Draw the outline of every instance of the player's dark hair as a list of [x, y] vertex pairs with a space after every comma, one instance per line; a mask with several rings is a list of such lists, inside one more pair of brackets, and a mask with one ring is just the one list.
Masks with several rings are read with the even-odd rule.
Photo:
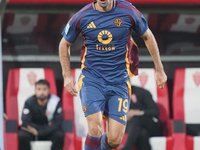
[[43, 79], [41, 79], [35, 83], [35, 86], [40, 85], [38, 84], [47, 85], [49, 89], [50, 87], [50, 85], [48, 81]]

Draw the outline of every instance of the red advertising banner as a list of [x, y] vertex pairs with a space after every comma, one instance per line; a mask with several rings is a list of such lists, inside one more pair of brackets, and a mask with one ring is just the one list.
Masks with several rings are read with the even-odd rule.
[[[9, 3], [14, 4], [86, 4], [91, 2], [94, 0], [9, 0]], [[134, 4], [200, 4], [200, 0], [126, 0]]]

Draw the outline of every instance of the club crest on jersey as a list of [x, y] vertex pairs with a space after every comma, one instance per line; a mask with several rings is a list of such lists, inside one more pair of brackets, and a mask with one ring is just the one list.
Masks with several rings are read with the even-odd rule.
[[83, 111], [84, 113], [87, 112], [87, 106], [85, 104], [83, 107]]
[[108, 30], [104, 30], [100, 32], [99, 33], [97, 37], [99, 42], [104, 44], [108, 44], [112, 41], [113, 37], [111, 33], [112, 32], [106, 31]]
[[123, 24], [123, 20], [119, 18], [118, 18], [114, 20], [114, 25], [117, 27], [121, 27]]

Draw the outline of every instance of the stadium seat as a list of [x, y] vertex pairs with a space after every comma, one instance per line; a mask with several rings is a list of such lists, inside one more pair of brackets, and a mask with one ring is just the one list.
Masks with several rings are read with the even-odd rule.
[[[160, 116], [159, 117], [161, 120], [163, 124], [163, 136], [159, 137], [152, 137], [150, 138], [150, 142], [152, 149], [153, 150], [172, 150], [173, 145], [172, 130], [172, 122], [169, 117], [169, 104], [168, 91], [167, 84], [164, 85], [164, 89], [160, 89], [157, 84], [155, 80], [155, 70], [151, 68], [142, 68], [144, 69], [139, 69], [139, 75], [131, 78], [131, 85], [133, 85], [145, 88], [146, 89], [152, 94], [153, 98], [157, 104], [159, 108], [160, 112]], [[126, 138], [127, 138], [125, 134], [122, 144], [125, 144]]]
[[32, 141], [31, 144], [31, 150], [40, 150], [38, 149], [45, 150], [51, 150], [52, 142], [50, 141]]
[[[9, 72], [7, 85], [6, 94], [6, 111], [8, 118], [5, 123], [5, 128], [6, 126], [5, 133], [5, 150], [17, 150], [18, 148], [18, 133], [17, 135], [18, 128], [21, 124], [22, 123], [21, 119], [21, 115], [24, 104], [27, 98], [34, 94], [35, 84], [35, 82], [39, 80], [40, 79], [46, 79], [50, 84], [50, 93], [56, 95], [57, 93], [55, 80], [53, 71], [52, 69], [34, 68], [22, 68], [20, 69], [11, 69]], [[38, 149], [38, 145], [43, 145], [45, 144], [41, 141], [42, 142], [36, 141], [38, 142], [33, 142], [31, 143], [32, 147], [32, 150]], [[45, 146], [48, 146], [50, 141], [49, 141], [47, 145]]]
[[[200, 150], [200, 136], [187, 136], [186, 133], [186, 126], [191, 130], [195, 129], [196, 127], [200, 127], [200, 116], [199, 118], [200, 112], [200, 100], [199, 96], [200, 88], [200, 68], [186, 68], [184, 69], [177, 69], [175, 72], [174, 80], [173, 95], [173, 117], [175, 121], [179, 121], [180, 123], [178, 127], [177, 127], [180, 131], [180, 126], [182, 126], [183, 130], [179, 138], [180, 142], [176, 145], [175, 146], [176, 149], [191, 150]], [[185, 146], [181, 148], [181, 144]]]
[[[165, 128], [165, 132], [163, 133], [164, 137], [151, 138], [150, 142], [154, 144], [151, 145], [158, 148], [154, 148], [153, 150], [171, 150], [172, 148], [172, 139], [170, 131], [172, 130], [170, 127], [169, 110], [167, 86], [166, 84], [164, 90], [160, 90], [156, 85], [154, 75], [154, 69], [145, 69], [145, 72], [142, 68], [140, 71], [144, 76], [142, 69], [147, 76], [145, 80], [142, 80], [142, 84], [145, 88], [149, 88], [150, 91], [153, 92], [154, 98], [159, 106], [161, 113], [160, 117], [162, 121]], [[84, 143], [86, 135], [88, 130], [87, 127], [87, 123], [82, 110], [81, 102], [79, 96], [75, 97], [72, 96], [63, 89], [63, 94], [62, 98], [63, 100], [63, 104], [64, 120], [72, 121], [74, 132], [73, 130], [73, 134], [71, 134], [70, 141], [73, 141], [70, 143], [71, 149], [69, 150], [84, 150]], [[74, 76], [76, 81], [77, 83], [81, 70], [79, 69], [72, 69], [71, 71], [73, 76]], [[122, 143], [126, 141], [127, 136], [125, 136]], [[78, 89], [78, 86], [76, 82], [76, 89]], [[105, 122], [104, 124], [104, 130], [105, 128]], [[138, 86], [141, 86], [141, 82], [140, 85]], [[147, 79], [152, 79], [150, 80]], [[151, 87], [156, 87], [154, 88]]]

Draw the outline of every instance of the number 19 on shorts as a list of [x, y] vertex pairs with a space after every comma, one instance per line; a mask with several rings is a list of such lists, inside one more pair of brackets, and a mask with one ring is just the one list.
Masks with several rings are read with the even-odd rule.
[[122, 98], [118, 98], [119, 104], [118, 108], [118, 112], [124, 111], [123, 112], [127, 113], [128, 109], [128, 100], [127, 99], [123, 100]]

